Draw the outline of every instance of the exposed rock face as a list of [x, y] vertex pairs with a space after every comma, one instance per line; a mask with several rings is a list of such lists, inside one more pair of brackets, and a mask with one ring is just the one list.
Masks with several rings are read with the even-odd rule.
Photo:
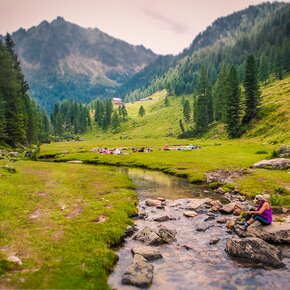
[[260, 263], [266, 266], [270, 266], [276, 268], [284, 266], [284, 265], [281, 259], [281, 251], [275, 247], [258, 238], [250, 238], [238, 239], [234, 238], [228, 240], [226, 244], [226, 250], [229, 255], [236, 257], [242, 258], [248, 260], [249, 262]]
[[282, 170], [289, 169], [290, 167], [290, 160], [285, 158], [274, 158], [276, 159], [267, 160], [263, 160], [258, 162], [253, 165], [254, 168], [269, 168], [278, 170]]
[[137, 246], [139, 247], [134, 247], [132, 250], [133, 254], [135, 255], [137, 254], [142, 256], [149, 261], [156, 260], [162, 258], [160, 251], [155, 248], [144, 246]]
[[133, 263], [128, 267], [122, 278], [122, 284], [131, 285], [138, 287], [144, 288], [148, 288], [152, 283], [154, 266], [152, 264], [148, 264], [143, 256], [136, 254], [134, 257]]
[[246, 232], [242, 230], [239, 226], [235, 226], [235, 230], [238, 235], [242, 237], [257, 237], [264, 240], [268, 242], [279, 243], [290, 243], [290, 223], [274, 222], [270, 225], [266, 226], [261, 225], [260, 223], [256, 222], [256, 223], [248, 227], [248, 229]]

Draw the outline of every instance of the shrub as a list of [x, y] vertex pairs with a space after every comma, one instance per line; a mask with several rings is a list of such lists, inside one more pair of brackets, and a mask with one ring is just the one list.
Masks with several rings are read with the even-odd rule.
[[268, 151], [264, 150], [259, 150], [254, 153], [256, 154], [268, 154]]
[[271, 194], [269, 200], [272, 206], [282, 206], [283, 201], [281, 196], [278, 194]]
[[284, 195], [290, 195], [290, 191], [288, 189], [281, 187], [277, 187], [275, 190], [276, 195], [277, 194]]
[[225, 184], [222, 182], [211, 182], [210, 184], [209, 182], [209, 187], [212, 189], [217, 189], [217, 188], [222, 186]]

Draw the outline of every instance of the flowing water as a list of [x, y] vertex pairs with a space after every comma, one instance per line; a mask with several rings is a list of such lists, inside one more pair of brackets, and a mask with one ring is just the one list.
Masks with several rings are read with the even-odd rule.
[[[139, 231], [146, 226], [153, 228], [160, 223], [153, 221], [154, 217], [167, 214], [177, 219], [161, 223], [166, 227], [177, 230], [176, 238], [178, 241], [158, 247], [163, 257], [159, 260], [151, 262], [154, 266], [154, 275], [153, 282], [149, 289], [156, 290], [222, 289], [290, 289], [290, 251], [289, 246], [283, 247], [285, 269], [274, 269], [242, 262], [229, 257], [225, 251], [226, 240], [234, 236], [233, 232], [229, 231], [224, 224], [220, 225], [215, 220], [221, 214], [216, 214], [215, 218], [209, 219], [205, 212], [194, 218], [186, 218], [180, 208], [175, 206], [183, 203], [186, 198], [203, 198], [207, 197], [218, 198], [204, 185], [192, 185], [188, 181], [159, 172], [140, 169], [126, 168], [120, 168], [121, 172], [126, 173], [136, 185], [137, 192], [140, 199], [139, 210], [148, 212], [148, 218], [144, 220], [136, 220], [135, 224]], [[118, 252], [119, 260], [113, 272], [110, 276], [108, 282], [112, 289], [137, 289], [139, 288], [121, 284], [122, 276], [133, 259], [131, 249], [141, 243], [128, 237]], [[167, 205], [164, 210], [144, 206], [144, 198], [166, 197]], [[205, 225], [209, 228], [203, 232], [196, 230], [199, 225]], [[217, 244], [208, 244], [212, 238], [220, 239]]]

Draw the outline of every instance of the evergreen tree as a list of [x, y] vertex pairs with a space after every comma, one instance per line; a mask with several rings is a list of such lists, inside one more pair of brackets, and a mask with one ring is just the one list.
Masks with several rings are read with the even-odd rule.
[[258, 74], [259, 72], [259, 80], [265, 84], [269, 77], [269, 63], [267, 58], [265, 54], [266, 53], [263, 53], [260, 58], [260, 62], [259, 69]]
[[241, 112], [240, 105], [240, 91], [238, 75], [236, 70], [234, 66], [232, 66], [228, 75], [227, 84], [227, 91], [225, 92], [226, 98], [226, 127], [228, 134], [230, 138], [234, 138], [239, 137], [240, 133], [240, 116]]
[[117, 111], [118, 110], [114, 110], [113, 112], [112, 119], [112, 127], [115, 131], [116, 130], [119, 128], [120, 124], [120, 120], [119, 115]]
[[213, 96], [214, 120], [224, 122], [225, 120], [225, 97], [227, 78], [228, 72], [227, 68], [225, 64], [222, 64], [218, 77], [213, 89]]
[[189, 123], [190, 119], [191, 113], [190, 103], [189, 100], [185, 100], [183, 106], [183, 111], [184, 119], [186, 123]]
[[63, 135], [64, 129], [63, 127], [64, 123], [63, 125], [63, 120], [61, 112], [58, 112], [56, 116], [55, 115], [54, 126], [54, 134], [55, 136], [59, 136], [59, 137]]
[[122, 104], [121, 107], [121, 115], [124, 121], [127, 117], [128, 115], [128, 113], [124, 104]]
[[245, 114], [243, 118], [243, 123], [246, 124], [257, 117], [258, 106], [260, 102], [260, 89], [259, 85], [257, 72], [255, 60], [253, 55], [250, 55], [247, 59], [245, 69], [245, 78], [244, 82], [245, 96]]
[[277, 79], [282, 80], [283, 78], [283, 56], [281, 50], [282, 49], [277, 49], [275, 55], [275, 60], [274, 65], [275, 75]]
[[169, 100], [167, 95], [164, 100], [164, 106], [167, 107], [169, 106]]
[[145, 110], [143, 106], [141, 105], [138, 112], [138, 115], [142, 117], [145, 115]]
[[7, 141], [8, 137], [7, 132], [7, 124], [5, 114], [5, 103], [0, 90], [0, 144], [1, 146], [1, 141]]
[[182, 134], [185, 132], [184, 126], [181, 119], [179, 120], [179, 124]]
[[201, 96], [197, 96], [194, 103], [194, 117], [195, 129], [195, 133], [198, 135], [203, 133], [207, 130], [208, 124], [207, 106], [207, 102], [205, 96], [203, 95]]

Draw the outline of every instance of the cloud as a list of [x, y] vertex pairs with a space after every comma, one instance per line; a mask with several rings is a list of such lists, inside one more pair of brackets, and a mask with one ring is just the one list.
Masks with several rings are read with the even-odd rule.
[[155, 21], [160, 23], [162, 27], [163, 28], [167, 29], [179, 34], [185, 34], [189, 32], [189, 28], [185, 25], [176, 21], [177, 20], [171, 19], [171, 18], [161, 14], [159, 11], [155, 11], [148, 8], [143, 8], [142, 11], [145, 15], [149, 17]]

